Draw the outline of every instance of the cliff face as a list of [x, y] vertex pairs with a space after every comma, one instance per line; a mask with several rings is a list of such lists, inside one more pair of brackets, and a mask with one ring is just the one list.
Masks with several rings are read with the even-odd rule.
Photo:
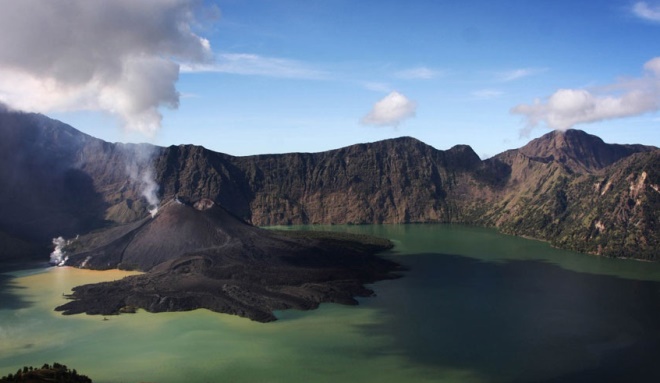
[[243, 169], [249, 180], [249, 190], [253, 191], [254, 197], [250, 204], [251, 219], [255, 224], [324, 223], [387, 223], [441, 221], [447, 222], [460, 221], [462, 209], [457, 209], [454, 205], [462, 201], [451, 196], [456, 192], [458, 179], [480, 163], [478, 156], [469, 148], [458, 148], [445, 152], [438, 151], [412, 138], [403, 138], [370, 144], [357, 145], [342, 149], [318, 154], [293, 154], [281, 156], [259, 156], [238, 159], [238, 167]]
[[151, 168], [162, 199], [171, 199], [177, 195], [194, 200], [207, 198], [216, 202], [238, 217], [255, 225], [434, 222], [470, 223], [501, 228], [504, 232], [547, 240], [561, 247], [605, 255], [654, 259], [659, 252], [658, 241], [660, 155], [658, 149], [640, 145], [614, 145], [581, 131], [551, 132], [521, 148], [508, 151], [482, 162], [469, 146], [457, 146], [445, 151], [437, 150], [415, 139], [407, 137], [368, 144], [361, 144], [326, 152], [234, 157], [189, 144], [162, 148], [145, 145], [110, 144], [85, 135], [68, 126], [39, 115], [0, 112], [0, 175], [5, 181], [0, 189], [0, 231], [15, 239], [44, 244], [57, 235], [71, 236], [104, 226], [137, 221], [147, 215], [147, 204], [141, 194], [144, 184], [142, 178]]
[[580, 131], [570, 131], [564, 132], [552, 132], [531, 142], [523, 148], [507, 151], [487, 161], [505, 168], [509, 173], [503, 186], [492, 200], [490, 206], [484, 206], [482, 216], [476, 220], [479, 224], [497, 227], [505, 233], [528, 236], [546, 240], [559, 247], [601, 255], [655, 260], [659, 253], [657, 224], [660, 212], [657, 204], [660, 149], [640, 145], [627, 145], [605, 144], [599, 138]]
[[464, 181], [473, 177], [471, 172], [480, 166], [481, 160], [468, 146], [457, 146], [445, 152], [437, 150], [413, 138], [402, 138], [370, 144], [363, 144], [321, 153], [299, 153], [242, 157], [233, 157], [209, 151], [201, 147], [189, 146], [170, 147], [163, 150], [155, 165], [162, 193], [165, 197], [180, 195], [192, 198], [208, 198], [217, 201], [240, 217], [257, 225], [320, 223], [385, 223], [438, 221], [447, 222], [463, 221]]
[[567, 180], [564, 187], [556, 186], [556, 195], [566, 200], [564, 212], [558, 214], [558, 223], [556, 230], [546, 235], [556, 246], [602, 255], [657, 260], [660, 254], [660, 224], [660, 149], [650, 152], [637, 153], [625, 158], [596, 175], [583, 175]]

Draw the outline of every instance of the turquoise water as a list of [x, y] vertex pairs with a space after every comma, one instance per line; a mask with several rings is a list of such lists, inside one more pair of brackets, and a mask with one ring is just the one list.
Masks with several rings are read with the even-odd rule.
[[373, 234], [390, 238], [396, 243], [395, 249], [385, 255], [408, 266], [404, 278], [373, 284], [377, 297], [361, 299], [358, 307], [325, 304], [310, 312], [288, 311], [278, 312], [278, 322], [264, 324], [203, 310], [193, 312], [152, 314], [143, 312], [106, 318], [82, 315], [66, 317], [52, 311], [65, 300], [62, 295], [78, 284], [121, 278], [126, 272], [96, 272], [65, 268], [31, 269], [0, 274], [0, 376], [27, 364], [64, 363], [93, 378], [95, 382], [509, 382], [546, 381], [651, 381], [660, 376], [654, 362], [660, 354], [660, 264], [606, 259], [553, 249], [545, 243], [501, 235], [491, 230], [461, 226], [425, 225], [332, 226], [307, 228]]

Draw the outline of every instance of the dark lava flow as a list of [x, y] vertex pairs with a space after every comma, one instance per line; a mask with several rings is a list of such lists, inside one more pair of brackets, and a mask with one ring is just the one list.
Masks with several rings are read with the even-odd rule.
[[71, 243], [66, 250], [70, 254], [66, 265], [94, 269], [141, 269], [145, 274], [127, 277], [123, 280], [78, 286], [69, 297], [71, 301], [55, 309], [67, 315], [80, 313], [108, 315], [134, 311], [139, 308], [152, 312], [183, 311], [205, 308], [213, 311], [238, 315], [262, 322], [276, 320], [273, 311], [292, 308], [304, 310], [313, 309], [323, 302], [357, 304], [354, 296], [369, 296], [374, 293], [363, 284], [398, 277], [399, 265], [374, 254], [393, 247], [390, 241], [371, 237], [333, 233], [269, 231], [246, 224], [209, 200], [187, 203], [174, 199], [163, 205], [155, 217], [87, 235]]

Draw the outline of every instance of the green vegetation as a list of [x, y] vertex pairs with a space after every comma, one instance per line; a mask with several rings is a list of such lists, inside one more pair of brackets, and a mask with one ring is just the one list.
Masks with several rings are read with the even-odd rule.
[[91, 379], [84, 375], [80, 375], [75, 369], [70, 370], [67, 366], [55, 362], [53, 365], [45, 364], [41, 368], [36, 368], [32, 366], [25, 366], [21, 369], [0, 378], [0, 382], [25, 382], [36, 383], [47, 382], [70, 383], [92, 383]]
[[[620, 161], [617, 165], [592, 174], [579, 174], [560, 169], [552, 176], [540, 180], [536, 174], [543, 174], [542, 164], [529, 163], [530, 175], [508, 193], [503, 202], [490, 209], [480, 223], [489, 226], [495, 226], [505, 233], [532, 237], [548, 241], [557, 247], [610, 257], [631, 258], [656, 261], [660, 260], [658, 233], [660, 217], [660, 193], [657, 189], [660, 184], [660, 151], [632, 155]], [[526, 192], [535, 189], [534, 193]]]

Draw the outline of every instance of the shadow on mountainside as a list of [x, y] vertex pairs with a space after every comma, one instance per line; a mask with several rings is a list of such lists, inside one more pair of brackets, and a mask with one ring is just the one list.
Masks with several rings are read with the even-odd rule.
[[[70, 237], [102, 227], [105, 223], [104, 218], [105, 204], [102, 197], [95, 189], [92, 178], [81, 170], [69, 169], [62, 173], [39, 177], [32, 174], [24, 180], [17, 180], [11, 189], [5, 191], [5, 197], [0, 205], [3, 213], [0, 219], [0, 228], [13, 236], [44, 245], [49, 244], [51, 239], [58, 236]], [[41, 172], [48, 171], [44, 168]]]

